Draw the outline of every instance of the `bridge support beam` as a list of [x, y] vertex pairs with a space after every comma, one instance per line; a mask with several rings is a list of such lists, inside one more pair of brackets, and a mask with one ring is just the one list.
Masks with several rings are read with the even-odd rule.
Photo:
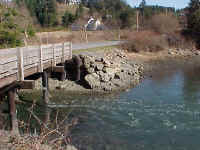
[[45, 70], [42, 74], [42, 84], [43, 90], [42, 88], [43, 92], [43, 99], [45, 104], [48, 104], [49, 102], [49, 86], [48, 81], [49, 83], [48, 78], [48, 74]]
[[34, 89], [35, 87], [35, 81], [33, 80], [23, 80], [25, 81], [20, 81], [17, 83], [20, 87], [22, 89]]
[[17, 119], [16, 108], [15, 100], [16, 96], [16, 91], [17, 89], [15, 88], [13, 88], [9, 90], [8, 93], [8, 97], [10, 109], [11, 125], [11, 133], [15, 135], [19, 135], [18, 123]]
[[64, 64], [62, 65], [64, 66], [55, 66], [52, 68], [53, 72], [61, 73], [60, 80], [63, 81], [66, 79], [66, 72]]

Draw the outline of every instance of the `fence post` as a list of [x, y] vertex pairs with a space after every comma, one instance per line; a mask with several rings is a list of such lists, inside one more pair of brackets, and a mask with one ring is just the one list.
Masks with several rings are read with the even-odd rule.
[[63, 43], [62, 46], [62, 64], [64, 64], [65, 60], [65, 43]]
[[39, 67], [38, 65], [39, 69], [39, 72], [43, 72], [43, 50], [42, 45], [40, 45], [39, 52]]
[[53, 54], [52, 67], [56, 66], [56, 62], [55, 49], [55, 45], [53, 43], [52, 46]]
[[70, 49], [69, 55], [70, 53], [69, 58], [72, 59], [72, 42], [70, 42], [70, 46], [69, 51]]
[[23, 53], [23, 49], [19, 48], [18, 47], [17, 54], [18, 62], [17, 60], [18, 64], [18, 80], [20, 81], [24, 81], [24, 64]]

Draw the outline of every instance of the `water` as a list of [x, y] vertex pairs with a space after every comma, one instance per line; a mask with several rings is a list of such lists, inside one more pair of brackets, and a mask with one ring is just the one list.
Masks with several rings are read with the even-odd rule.
[[200, 144], [199, 140], [200, 138], [200, 69], [198, 65], [194, 67], [193, 66], [185, 67], [179, 67], [171, 69], [170, 68], [157, 71], [150, 77], [143, 80], [141, 84], [130, 90], [116, 94], [100, 96], [83, 96], [69, 97], [66, 93], [58, 94], [64, 96], [56, 97], [56, 101], [60, 104], [68, 103], [71, 98], [70, 107], [56, 109], [62, 112], [63, 111], [67, 111], [79, 118], [79, 123], [76, 127], [72, 129], [71, 135], [72, 139], [72, 143], [81, 149], [86, 150], [199, 150]]

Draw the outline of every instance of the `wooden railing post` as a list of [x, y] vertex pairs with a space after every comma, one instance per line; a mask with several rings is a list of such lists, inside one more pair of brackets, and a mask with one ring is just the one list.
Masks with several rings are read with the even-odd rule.
[[64, 64], [65, 60], [65, 43], [63, 43], [62, 46], [62, 64]]
[[23, 49], [19, 48], [18, 47], [17, 54], [18, 62], [17, 60], [18, 66], [18, 80], [20, 81], [24, 81], [24, 62], [23, 53]]
[[69, 58], [72, 59], [72, 42], [70, 42], [70, 46], [69, 51], [70, 49], [69, 55], [70, 53]]
[[56, 62], [55, 49], [55, 45], [53, 44], [52, 46], [53, 54], [52, 67], [56, 66]]
[[43, 72], [43, 52], [42, 45], [40, 45], [39, 52], [38, 51], [39, 55], [39, 65], [38, 63], [39, 72]]

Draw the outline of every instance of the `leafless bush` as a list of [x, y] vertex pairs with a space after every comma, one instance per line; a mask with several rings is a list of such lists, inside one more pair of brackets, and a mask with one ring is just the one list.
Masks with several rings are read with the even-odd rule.
[[158, 15], [154, 15], [148, 22], [148, 28], [156, 32], [163, 34], [169, 34], [173, 33], [180, 27], [178, 19], [172, 14], [167, 14], [169, 15], [164, 14], [160, 14]]
[[[20, 127], [24, 129], [24, 133], [22, 136], [18, 137], [11, 137], [10, 142], [13, 148], [20, 150], [30, 149], [37, 150], [46, 150], [57, 149], [61, 150], [68, 149], [76, 150], [76, 148], [72, 145], [70, 136], [70, 129], [77, 124], [77, 118], [73, 118], [68, 124], [64, 123], [69, 119], [69, 114], [68, 114], [64, 117], [65, 118], [60, 120], [59, 117], [59, 113], [61, 113], [57, 110], [55, 114], [55, 120], [50, 120], [50, 116], [51, 112], [49, 108], [45, 108], [44, 120], [39, 118], [34, 112], [35, 104], [33, 104], [29, 109], [28, 107], [27, 112], [29, 112], [29, 118], [27, 122], [26, 123], [23, 121], [19, 121], [19, 123]], [[32, 119], [33, 119], [40, 125], [36, 128], [40, 128], [40, 133], [36, 133], [36, 129], [35, 128], [35, 133], [31, 133], [30, 129]]]
[[163, 50], [168, 47], [168, 45], [166, 39], [161, 36], [160, 34], [156, 34], [155, 32], [147, 31], [141, 31], [143, 32], [138, 32], [133, 35], [133, 34], [128, 35], [127, 41], [129, 41], [122, 45], [123, 48], [131, 52], [137, 52], [144, 51], [155, 52]]

